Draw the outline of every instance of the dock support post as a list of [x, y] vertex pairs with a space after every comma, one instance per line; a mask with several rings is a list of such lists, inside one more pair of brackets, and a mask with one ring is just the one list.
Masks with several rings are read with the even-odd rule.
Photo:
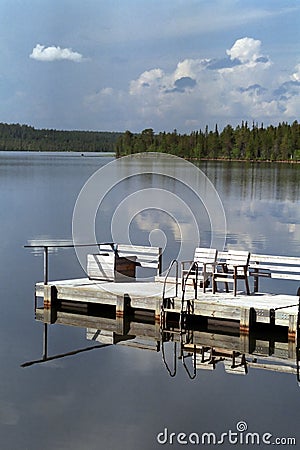
[[250, 344], [250, 331], [256, 320], [256, 314], [254, 308], [250, 308], [244, 307], [246, 308], [241, 308], [240, 321], [240, 332], [241, 348], [243, 353], [247, 353], [249, 352]]
[[241, 308], [240, 319], [240, 334], [249, 334], [250, 328], [251, 327], [252, 327], [255, 322], [255, 310], [252, 308], [243, 307]]
[[270, 324], [271, 326], [275, 326], [275, 311], [272, 307], [269, 312]]
[[57, 291], [55, 286], [53, 285], [44, 285], [44, 322], [50, 324], [55, 322], [57, 318], [57, 307], [56, 303], [57, 297]]
[[115, 335], [119, 336], [123, 336], [127, 335], [130, 327], [130, 322], [126, 316], [124, 315], [122, 316], [116, 317], [116, 330], [114, 334]]
[[241, 308], [240, 325], [240, 339], [241, 351], [244, 352], [248, 353], [249, 345], [249, 309], [247, 308]]
[[121, 317], [124, 315], [128, 314], [129, 311], [131, 307], [130, 302], [130, 298], [128, 294], [124, 294], [123, 296], [117, 296], [116, 303], [116, 317]]
[[297, 336], [297, 316], [295, 315], [289, 315], [289, 319], [288, 334], [288, 341], [296, 342]]
[[116, 330], [117, 334], [123, 335], [126, 334], [126, 316], [129, 312], [131, 308], [130, 301], [130, 297], [126, 294], [123, 295], [125, 296], [117, 296], [116, 305]]
[[157, 299], [156, 301], [155, 308], [155, 322], [156, 322], [160, 323], [161, 321], [161, 307], [162, 301], [161, 299]]

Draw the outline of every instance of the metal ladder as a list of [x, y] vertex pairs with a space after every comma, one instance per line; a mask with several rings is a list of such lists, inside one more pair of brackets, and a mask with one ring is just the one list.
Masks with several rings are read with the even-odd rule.
[[[168, 311], [172, 311], [173, 308], [174, 310], [175, 304], [175, 300], [178, 296], [178, 265], [179, 267], [178, 261], [175, 259], [171, 261], [171, 262], [165, 276], [162, 294], [161, 305], [161, 318], [160, 323], [162, 328], [164, 327], [166, 320], [166, 314]], [[166, 287], [168, 282], [168, 278], [173, 267], [174, 265], [175, 267], [175, 295], [172, 297], [166, 297]]]
[[[182, 288], [181, 305], [180, 324], [181, 328], [186, 326], [186, 319], [189, 314], [193, 314], [194, 310], [194, 300], [197, 299], [197, 293], [198, 275], [197, 277], [198, 271], [198, 266], [197, 262], [194, 262], [193, 264], [186, 275], [182, 280]], [[192, 273], [196, 272], [196, 277], [194, 283], [194, 292], [195, 294], [193, 299], [189, 299], [187, 301], [185, 297], [186, 293], [186, 287], [188, 280]]]

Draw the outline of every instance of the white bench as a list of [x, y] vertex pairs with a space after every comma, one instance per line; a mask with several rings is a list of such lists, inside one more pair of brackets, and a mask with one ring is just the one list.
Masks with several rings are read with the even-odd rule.
[[258, 292], [259, 288], [259, 279], [260, 277], [276, 279], [300, 281], [300, 258], [294, 257], [281, 256], [269, 255], [255, 254], [251, 254], [249, 268], [249, 275], [254, 278], [254, 292]]
[[125, 244], [113, 244], [115, 245], [100, 244], [99, 248], [100, 252], [99, 254], [87, 254], [87, 274], [90, 279], [94, 279], [110, 281], [126, 281], [135, 280], [135, 270], [137, 266], [156, 270], [155, 271], [155, 275], [161, 275], [162, 269], [162, 250], [160, 247], [140, 246]]

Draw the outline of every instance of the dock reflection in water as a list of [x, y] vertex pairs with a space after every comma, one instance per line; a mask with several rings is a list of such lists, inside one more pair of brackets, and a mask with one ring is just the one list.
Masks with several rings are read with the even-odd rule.
[[[116, 317], [114, 308], [107, 306], [86, 306], [81, 309], [71, 302], [62, 302], [56, 313], [56, 324], [86, 328], [86, 339], [91, 345], [65, 353], [48, 355], [48, 327], [54, 326], [44, 322], [44, 312], [43, 307], [37, 307], [35, 313], [36, 320], [44, 323], [43, 342], [43, 353], [41, 358], [23, 363], [22, 368], [60, 358], [68, 357], [81, 353], [104, 348], [111, 345], [121, 345], [148, 351], [154, 351], [159, 353], [167, 372], [171, 377], [175, 377], [181, 365], [189, 378], [194, 379], [201, 370], [214, 370], [217, 365], [223, 364], [226, 374], [251, 375], [252, 368], [295, 375], [298, 384], [300, 383], [299, 370], [299, 336], [296, 341], [288, 341], [288, 335], [284, 327], [280, 327], [269, 324], [256, 324], [247, 335], [241, 334], [239, 324], [235, 321], [229, 321], [197, 317], [192, 318], [182, 323], [175, 314], [163, 326], [156, 322], [153, 314], [141, 313], [127, 314], [122, 317]], [[297, 330], [299, 326], [299, 313], [298, 319]]]

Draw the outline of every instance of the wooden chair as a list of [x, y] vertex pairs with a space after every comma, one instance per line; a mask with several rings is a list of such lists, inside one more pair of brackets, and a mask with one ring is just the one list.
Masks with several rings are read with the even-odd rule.
[[217, 250], [209, 248], [202, 248], [200, 247], [195, 249], [194, 258], [193, 260], [185, 261], [181, 262], [182, 289], [184, 290], [187, 282], [191, 279], [195, 290], [195, 298], [197, 298], [197, 287], [199, 281], [202, 286], [204, 292], [209, 283], [209, 279], [212, 275], [215, 270], [215, 267], [217, 259]]
[[244, 280], [247, 294], [248, 296], [250, 293], [248, 279], [248, 269], [250, 257], [250, 252], [244, 251], [230, 250], [227, 252], [225, 252], [225, 260], [218, 263], [212, 277], [213, 289], [213, 293], [215, 293], [217, 289], [217, 282], [225, 282], [225, 288], [228, 293], [228, 283], [233, 283], [234, 297], [237, 293], [237, 283], [239, 279]]

